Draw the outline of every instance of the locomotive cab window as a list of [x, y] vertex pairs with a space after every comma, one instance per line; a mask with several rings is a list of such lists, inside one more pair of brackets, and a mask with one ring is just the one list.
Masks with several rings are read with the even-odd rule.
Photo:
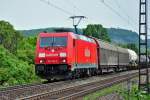
[[53, 44], [53, 46], [67, 46], [67, 37], [54, 37]]
[[40, 47], [47, 47], [60, 46], [67, 46], [67, 37], [41, 37], [40, 40]]
[[53, 38], [51, 37], [41, 37], [40, 40], [40, 47], [47, 47], [52, 46], [53, 40]]

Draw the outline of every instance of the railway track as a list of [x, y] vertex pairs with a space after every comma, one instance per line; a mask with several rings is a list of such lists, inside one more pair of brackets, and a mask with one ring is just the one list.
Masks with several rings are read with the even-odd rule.
[[33, 84], [28, 84], [18, 85], [6, 87], [0, 88], [1, 93], [3, 91], [14, 90], [20, 88], [32, 86], [39, 85], [43, 84], [41, 83], [37, 83]]
[[95, 82], [93, 82], [85, 84], [75, 86], [71, 87], [68, 87], [64, 89], [56, 91], [48, 92], [43, 93], [27, 97], [23, 98], [19, 98], [22, 100], [28, 99], [35, 100], [39, 99], [50, 100], [55, 100], [53, 99], [60, 100], [76, 99], [77, 98], [85, 95], [98, 90], [111, 86], [114, 84], [117, 84], [121, 82], [125, 81], [129, 79], [131, 79], [137, 76], [139, 74], [137, 73], [133, 73], [128, 75], [123, 75], [115, 77], [113, 77], [103, 80]]
[[84, 95], [97, 90], [110, 86], [113, 84], [115, 84], [126, 80], [130, 78], [136, 77], [138, 75], [138, 71], [136, 70], [137, 71], [132, 71], [119, 73], [105, 76], [93, 77], [91, 77], [87, 79], [73, 80], [67, 81], [63, 81], [54, 83], [42, 84], [35, 85], [22, 87], [9, 89], [4, 91], [0, 91], [0, 100], [12, 100], [17, 99], [21, 100], [30, 99], [34, 100], [39, 99], [49, 99], [47, 100], [54, 99], [62, 100], [65, 99], [76, 98]]

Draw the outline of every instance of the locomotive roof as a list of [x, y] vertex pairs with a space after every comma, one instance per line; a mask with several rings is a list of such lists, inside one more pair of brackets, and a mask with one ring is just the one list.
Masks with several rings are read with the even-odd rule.
[[55, 36], [53, 35], [58, 36], [67, 36], [69, 34], [74, 34], [71, 32], [43, 32], [38, 35], [40, 36]]
[[95, 43], [95, 41], [90, 37], [84, 36], [86, 35], [76, 34], [72, 32], [43, 32], [39, 34], [40, 37], [44, 37], [53, 36], [67, 36], [69, 33], [74, 39], [78, 39], [86, 41]]

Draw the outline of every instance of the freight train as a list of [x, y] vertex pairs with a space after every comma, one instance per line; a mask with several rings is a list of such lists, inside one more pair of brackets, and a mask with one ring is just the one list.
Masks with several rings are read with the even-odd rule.
[[116, 72], [122, 70], [124, 70], [135, 69], [137, 65], [137, 61], [138, 57], [136, 53], [132, 50], [126, 49], [103, 41], [99, 39], [82, 35], [76, 34], [72, 32], [62, 32], [48, 33], [42, 32], [44, 33], [40, 33], [37, 39], [36, 49], [35, 64], [35, 70], [37, 75], [48, 80], [54, 79], [71, 78], [77, 78], [81, 77], [97, 75], [101, 74], [106, 71], [110, 71], [111, 70]]

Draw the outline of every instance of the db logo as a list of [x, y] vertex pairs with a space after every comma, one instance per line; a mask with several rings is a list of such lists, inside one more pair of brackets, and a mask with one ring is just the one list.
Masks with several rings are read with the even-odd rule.
[[90, 50], [86, 48], [85, 51], [85, 55], [86, 57], [90, 57]]

